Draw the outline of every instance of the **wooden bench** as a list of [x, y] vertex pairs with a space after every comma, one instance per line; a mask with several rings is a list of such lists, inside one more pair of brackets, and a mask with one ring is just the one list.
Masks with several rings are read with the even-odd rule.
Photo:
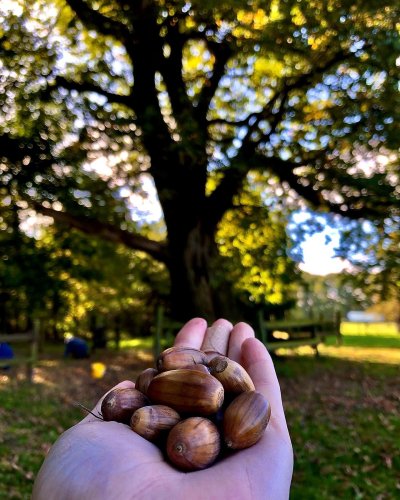
[[26, 376], [29, 382], [33, 382], [33, 368], [37, 362], [38, 356], [39, 330], [40, 328], [39, 321], [36, 320], [31, 331], [24, 333], [0, 334], [0, 343], [17, 344], [28, 344], [28, 353], [22, 355], [14, 352], [15, 357], [11, 359], [6, 359], [0, 360], [0, 367], [12, 367], [16, 365], [26, 365]]
[[321, 318], [317, 319], [291, 320], [269, 321], [265, 321], [261, 311], [259, 314], [259, 338], [270, 351], [275, 351], [282, 348], [295, 348], [303, 346], [311, 346], [314, 350], [316, 355], [318, 355], [318, 345], [322, 343], [327, 336], [335, 336], [337, 344], [340, 345], [342, 341], [340, 330], [340, 315], [336, 314], [334, 320]]

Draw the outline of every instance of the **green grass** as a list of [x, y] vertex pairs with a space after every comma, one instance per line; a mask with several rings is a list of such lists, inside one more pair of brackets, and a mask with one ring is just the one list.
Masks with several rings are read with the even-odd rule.
[[33, 385], [20, 381], [17, 385], [10, 383], [0, 387], [0, 500], [29, 499], [31, 492], [34, 477], [43, 459], [45, 453], [61, 432], [75, 423], [81, 418], [81, 412], [73, 407], [62, 404], [56, 392], [50, 392], [39, 384]]
[[[391, 499], [400, 497], [400, 480], [398, 474], [400, 467], [400, 374], [399, 369], [400, 349], [398, 333], [386, 332], [359, 334], [351, 331], [344, 333], [342, 346], [335, 346], [335, 339], [331, 339], [320, 349], [321, 355], [318, 359], [312, 355], [312, 350], [306, 347], [295, 351], [287, 351], [285, 356], [277, 358], [275, 362], [282, 389], [286, 412], [295, 451], [295, 466], [291, 498], [313, 500], [338, 498], [351, 499]], [[0, 375], [0, 500], [29, 499], [34, 478], [48, 449], [62, 431], [74, 424], [82, 417], [82, 412], [71, 405], [69, 381], [62, 380], [63, 369], [74, 369], [81, 381], [80, 392], [85, 392], [85, 384], [95, 384], [88, 378], [83, 378], [84, 373], [89, 373], [88, 365], [63, 361], [60, 352], [56, 355], [41, 362], [39, 382], [32, 386], [22, 381], [10, 381]], [[117, 367], [115, 375], [121, 379], [131, 377], [132, 363], [120, 361], [131, 351], [152, 350], [152, 338], [123, 341], [120, 354], [110, 350], [108, 363]], [[95, 399], [83, 403], [90, 405]]]
[[[326, 357], [351, 360], [359, 362], [378, 363], [400, 365], [400, 334], [395, 323], [389, 323], [369, 324], [369, 325], [353, 323], [342, 323], [341, 328], [341, 344], [338, 345], [336, 336], [329, 336], [324, 339], [324, 343], [319, 345], [318, 349], [320, 354]], [[305, 346], [295, 349], [279, 349], [277, 354], [292, 356], [313, 356], [314, 352], [310, 347]], [[362, 332], [365, 327], [365, 333]]]
[[400, 466], [398, 451], [400, 444], [400, 426], [398, 418], [392, 415], [385, 418], [385, 428], [379, 418], [364, 411], [355, 411], [345, 424], [338, 424], [330, 419], [319, 420], [325, 415], [314, 416], [307, 421], [297, 419], [289, 412], [288, 416], [295, 449], [295, 470], [292, 488], [292, 499], [330, 499], [335, 497], [342, 498], [398, 498], [400, 494], [400, 486], [398, 480], [398, 473]]
[[295, 391], [298, 401], [287, 395], [286, 412], [295, 452], [295, 468], [292, 489], [292, 498], [312, 500], [338, 498], [392, 499], [400, 497], [400, 482], [398, 474], [400, 467], [400, 421], [399, 417], [400, 403], [400, 378], [397, 366], [369, 363], [358, 363], [326, 358], [320, 359], [300, 357], [293, 359], [278, 360], [276, 364], [278, 374], [283, 386], [283, 398], [288, 380], [292, 386], [297, 383]]
[[[343, 341], [342, 346], [355, 347], [395, 348], [400, 349], [400, 334], [396, 334], [396, 336], [386, 335], [383, 334], [360, 336], [362, 335], [352, 335], [346, 334], [342, 337]], [[333, 337], [328, 337], [326, 344], [329, 345], [335, 345], [337, 340]]]

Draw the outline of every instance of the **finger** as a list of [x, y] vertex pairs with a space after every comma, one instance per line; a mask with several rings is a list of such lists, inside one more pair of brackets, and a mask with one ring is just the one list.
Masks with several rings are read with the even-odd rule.
[[224, 319], [218, 319], [207, 329], [201, 348], [204, 351], [214, 351], [219, 353], [223, 355], [227, 354], [229, 338], [231, 332], [233, 328], [233, 324]]
[[286, 422], [283, 407], [279, 382], [277, 377], [272, 359], [264, 345], [258, 339], [250, 338], [243, 342], [242, 347], [242, 364], [253, 380], [256, 390], [264, 395], [271, 405], [271, 418], [277, 425], [286, 427]]
[[228, 348], [228, 357], [233, 360], [240, 363], [241, 361], [241, 355], [242, 345], [244, 341], [248, 338], [254, 338], [255, 334], [251, 326], [245, 323], [241, 322], [234, 326], [230, 334]]
[[79, 423], [86, 423], [98, 420], [94, 415], [101, 417], [101, 406], [102, 402], [108, 393], [109, 394], [113, 389], [134, 388], [135, 384], [131, 381], [126, 380], [120, 383], [115, 386], [102, 396], [96, 404], [92, 411], [92, 413], [90, 413]]
[[207, 327], [207, 323], [205, 319], [199, 318], [194, 318], [187, 322], [181, 329], [176, 336], [174, 344], [175, 346], [195, 348], [196, 349], [200, 349], [206, 332]]

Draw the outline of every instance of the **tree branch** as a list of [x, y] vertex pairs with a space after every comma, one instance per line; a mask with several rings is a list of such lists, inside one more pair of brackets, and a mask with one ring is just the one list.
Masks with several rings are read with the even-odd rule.
[[[267, 134], [263, 134], [260, 140], [255, 143], [255, 146], [264, 140], [268, 139], [271, 134], [275, 132], [284, 114], [289, 97], [290, 92], [294, 90], [299, 90], [311, 84], [317, 76], [322, 75], [329, 69], [352, 55], [343, 50], [340, 50], [323, 64], [313, 68], [308, 72], [301, 75], [296, 78], [288, 79], [283, 80], [282, 88], [275, 93], [261, 111], [251, 114], [247, 117], [248, 129], [245, 137], [243, 140], [243, 147], [247, 147], [247, 145], [251, 140], [251, 136], [257, 129], [260, 122], [264, 119], [271, 119], [270, 130]], [[279, 107], [274, 111], [278, 101]]]
[[88, 29], [93, 29], [106, 36], [113, 36], [124, 44], [131, 36], [129, 29], [124, 24], [111, 19], [97, 11], [90, 8], [84, 0], [66, 0], [67, 3], [77, 16]]
[[215, 231], [218, 224], [227, 210], [233, 207], [233, 198], [239, 193], [245, 179], [250, 169], [250, 164], [246, 159], [245, 155], [241, 153], [234, 161], [231, 166], [225, 170], [224, 176], [214, 191], [209, 196], [207, 199], [206, 210], [206, 221], [210, 228]]
[[215, 61], [211, 78], [205, 82], [200, 93], [197, 108], [197, 114], [201, 120], [205, 122], [209, 107], [212, 100], [218, 87], [219, 83], [225, 72], [225, 67], [233, 52], [231, 48], [227, 42], [223, 43], [219, 43], [208, 41], [207, 42], [208, 47], [215, 57]]
[[77, 216], [64, 212], [55, 210], [51, 208], [45, 207], [41, 204], [35, 201], [29, 200], [29, 204], [38, 212], [42, 214], [53, 218], [55, 221], [66, 224], [79, 230], [86, 234], [97, 236], [105, 240], [124, 245], [132, 249], [143, 251], [159, 261], [165, 263], [167, 262], [167, 255], [166, 246], [159, 242], [154, 241], [140, 235], [121, 229], [110, 224], [101, 222], [95, 219], [89, 217]]
[[103, 96], [111, 103], [116, 103], [125, 105], [131, 107], [132, 103], [130, 95], [123, 95], [115, 94], [104, 89], [92, 82], [78, 82], [70, 80], [62, 76], [57, 76], [54, 85], [48, 86], [51, 88], [57, 88], [61, 87], [67, 90], [75, 90], [79, 92], [93, 92]]
[[255, 161], [259, 163], [258, 167], [262, 166], [271, 171], [278, 177], [281, 182], [285, 182], [299, 195], [310, 203], [315, 209], [325, 204], [321, 194], [317, 191], [315, 191], [311, 185], [307, 186], [300, 182], [301, 178], [292, 172], [294, 169], [302, 165], [288, 160], [283, 160], [278, 157], [266, 157], [262, 155], [255, 155]]
[[[383, 212], [382, 207], [373, 203], [368, 203], [368, 196], [365, 203], [358, 207], [356, 206], [361, 201], [356, 197], [349, 197], [342, 203], [333, 203], [323, 197], [321, 191], [315, 190], [311, 181], [306, 185], [301, 182], [302, 179], [307, 180], [293, 172], [294, 168], [302, 166], [302, 163], [293, 162], [289, 160], [283, 160], [278, 157], [266, 157], [257, 153], [254, 158], [255, 164], [258, 162], [258, 168], [267, 169], [271, 171], [278, 177], [281, 182], [284, 182], [300, 196], [311, 204], [315, 208], [324, 208], [333, 213], [341, 215], [350, 219], [358, 219], [368, 217], [382, 218]], [[257, 168], [253, 164], [251, 168]], [[387, 207], [391, 207], [390, 202]]]
[[[245, 118], [236, 121], [220, 118], [215, 118], [208, 121], [207, 126], [211, 125], [220, 124], [229, 126], [240, 127], [247, 126], [248, 128], [246, 135], [242, 142], [245, 148], [250, 141], [252, 135], [257, 129], [259, 124], [262, 120], [271, 119], [270, 130], [265, 136], [265, 133], [255, 145], [267, 139], [276, 129], [285, 112], [285, 107], [289, 97], [289, 93], [293, 90], [300, 89], [308, 85], [313, 82], [315, 77], [322, 74], [334, 65], [350, 56], [351, 55], [342, 50], [336, 53], [333, 57], [320, 66], [314, 68], [310, 71], [296, 78], [283, 80], [283, 84], [281, 89], [277, 91], [260, 111], [248, 114]], [[279, 103], [278, 108], [274, 111], [278, 101]]]
[[143, 142], [152, 160], [152, 170], [156, 169], [164, 152], [171, 148], [173, 144], [168, 127], [161, 112], [155, 80], [156, 73], [159, 69], [162, 53], [162, 48], [160, 34], [160, 27], [157, 22], [157, 10], [153, 1], [138, 1], [131, 3], [132, 28], [135, 34], [135, 41], [126, 45], [128, 54], [133, 64], [133, 73], [134, 85], [132, 97], [132, 102], [143, 136]]
[[164, 24], [167, 28], [166, 40], [170, 47], [170, 53], [168, 57], [162, 56], [161, 61], [161, 73], [163, 77], [171, 103], [174, 116], [182, 132], [193, 114], [193, 106], [187, 94], [185, 84], [183, 80], [182, 73], [183, 49], [185, 41], [185, 37], [179, 32], [179, 27], [176, 23], [174, 18], [168, 18], [168, 22]]

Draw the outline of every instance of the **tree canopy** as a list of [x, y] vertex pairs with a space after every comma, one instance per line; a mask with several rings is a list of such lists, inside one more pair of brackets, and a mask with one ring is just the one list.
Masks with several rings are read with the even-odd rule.
[[[396, 0], [296, 0], [250, 1], [88, 0], [37, 0], [30, 3], [14, 0], [0, 7], [1, 122], [0, 133], [2, 196], [11, 198], [18, 209], [30, 208], [80, 230], [143, 251], [166, 265], [171, 277], [171, 294], [174, 313], [182, 317], [198, 314], [211, 318], [226, 311], [223, 304], [230, 304], [223, 276], [217, 279], [221, 252], [217, 235], [223, 219], [231, 209], [241, 210], [240, 196], [255, 174], [264, 180], [258, 201], [270, 215], [306, 204], [317, 210], [343, 215], [348, 220], [369, 219], [386, 228], [399, 217], [399, 44], [399, 8]], [[153, 179], [162, 209], [166, 231], [166, 238], [151, 238], [141, 226], [133, 223], [131, 215], [145, 175]], [[271, 220], [268, 215], [252, 222], [258, 229]], [[254, 265], [255, 283], [266, 270]]]

